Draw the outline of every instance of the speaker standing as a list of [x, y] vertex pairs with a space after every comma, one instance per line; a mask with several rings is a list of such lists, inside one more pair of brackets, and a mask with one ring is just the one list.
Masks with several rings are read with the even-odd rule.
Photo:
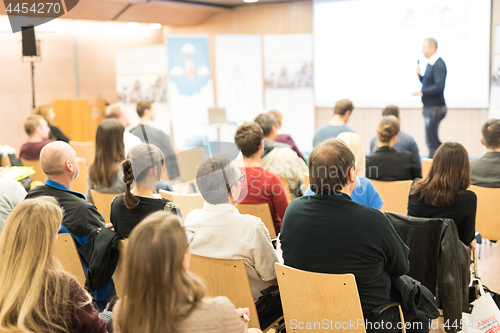
[[447, 69], [443, 59], [436, 53], [437, 47], [437, 41], [431, 37], [423, 41], [423, 52], [428, 61], [424, 76], [420, 76], [420, 69], [418, 65], [416, 71], [419, 78], [422, 83], [422, 87], [421, 91], [412, 92], [412, 95], [422, 97], [423, 109], [423, 114], [425, 121], [426, 144], [429, 150], [429, 157], [432, 158], [434, 154], [441, 144], [438, 134], [440, 121], [445, 117], [447, 110], [444, 97], [444, 92]]

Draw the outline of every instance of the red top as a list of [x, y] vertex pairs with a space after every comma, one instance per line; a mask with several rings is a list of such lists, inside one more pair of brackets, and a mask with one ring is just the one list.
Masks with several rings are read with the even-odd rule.
[[261, 167], [247, 167], [241, 168], [246, 174], [246, 178], [242, 183], [240, 198], [236, 201], [245, 204], [260, 204], [265, 203], [269, 204], [270, 211], [272, 216], [276, 232], [279, 235], [281, 222], [288, 204], [288, 202], [283, 185], [279, 177], [272, 173], [267, 171]]
[[22, 145], [20, 152], [19, 157], [22, 158], [29, 160], [39, 160], [40, 151], [41, 151], [43, 147], [54, 140], [48, 139], [47, 140], [43, 140], [39, 142], [28, 142]]

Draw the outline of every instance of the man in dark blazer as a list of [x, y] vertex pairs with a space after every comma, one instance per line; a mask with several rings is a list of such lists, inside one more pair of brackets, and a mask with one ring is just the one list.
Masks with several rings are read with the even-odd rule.
[[423, 105], [423, 115], [425, 119], [425, 125], [426, 141], [429, 151], [429, 157], [432, 158], [434, 154], [441, 144], [438, 135], [439, 124], [446, 114], [447, 110], [444, 97], [445, 82], [447, 74], [447, 68], [442, 58], [436, 53], [437, 47], [437, 41], [432, 38], [427, 38], [423, 44], [423, 53], [428, 59], [428, 63], [424, 76], [420, 76], [420, 69], [418, 65], [416, 71], [422, 84], [422, 89], [413, 93], [414, 96], [421, 96]]
[[482, 126], [482, 136], [481, 143], [486, 147], [486, 153], [480, 158], [470, 162], [471, 172], [471, 180], [473, 185], [492, 188], [500, 188], [500, 119], [490, 119]]

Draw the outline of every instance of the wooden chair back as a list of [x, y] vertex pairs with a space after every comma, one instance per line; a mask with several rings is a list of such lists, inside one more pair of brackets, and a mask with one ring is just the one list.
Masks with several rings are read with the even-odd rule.
[[272, 217], [269, 206], [266, 202], [261, 204], [239, 204], [235, 205], [235, 206], [241, 214], [246, 214], [254, 216], [260, 218], [265, 225], [269, 232], [271, 238], [276, 238], [276, 234]]
[[250, 310], [250, 316], [251, 320], [249, 323], [249, 328], [260, 328], [258, 316], [244, 263], [242, 259], [216, 259], [195, 255], [191, 255], [190, 267], [190, 271], [199, 276], [204, 280], [208, 295], [212, 297], [221, 296], [225, 296], [229, 298], [236, 308], [242, 307], [243, 308], [248, 307]]
[[29, 160], [22, 158], [20, 158], [20, 160], [23, 165], [24, 166], [28, 167], [32, 167], [35, 172], [35, 173], [30, 176], [31, 177], [33, 181], [37, 181], [44, 182], [47, 178], [46, 174], [43, 171], [39, 160]]
[[95, 154], [95, 145], [93, 141], [78, 142], [76, 141], [70, 141], [69, 143], [71, 147], [75, 150], [76, 154], [77, 157], [85, 159], [85, 160], [87, 164], [91, 164], [94, 162]]
[[426, 159], [423, 159], [421, 164], [422, 170], [422, 177], [425, 178], [429, 172], [432, 165], [433, 160], [429, 158], [424, 158]]
[[182, 215], [185, 218], [189, 213], [195, 209], [202, 209], [204, 204], [204, 200], [201, 194], [197, 193], [182, 194], [163, 190], [160, 189], [159, 191], [162, 197], [163, 198], [172, 201], [178, 205]]
[[[356, 323], [355, 327], [336, 327], [349, 332], [366, 332], [360, 300], [354, 274], [326, 274], [303, 271], [280, 264], [275, 262], [276, 271], [287, 331], [300, 332], [316, 332], [322, 330], [321, 326], [312, 327], [300, 326], [296, 323], [322, 324], [325, 318], [334, 323]], [[334, 330], [335, 326], [327, 329]]]
[[97, 209], [105, 219], [106, 223], [110, 223], [110, 213], [111, 203], [113, 199], [117, 196], [121, 195], [122, 193], [113, 194], [96, 192], [98, 191], [91, 189], [90, 192], [93, 202]]
[[117, 297], [122, 299], [124, 288], [124, 276], [125, 268], [124, 270], [125, 262], [125, 255], [127, 248], [128, 240], [124, 239], [125, 240], [121, 240], [118, 246], [119, 255], [119, 259], [113, 276], [114, 283]]
[[10, 161], [9, 156], [6, 154], [5, 154], [1, 156], [0, 163], [0, 167], [7, 167], [5, 166], [11, 167], [12, 165]]
[[180, 175], [180, 179], [184, 182], [189, 182], [195, 180], [197, 175], [197, 171], [200, 165], [205, 161], [205, 157], [203, 148], [199, 147], [195, 148], [187, 149], [180, 152], [176, 153], [176, 156]]
[[62, 265], [65, 271], [71, 274], [80, 285], [83, 289], [85, 285], [85, 274], [82, 263], [80, 258], [76, 247], [75, 242], [72, 237], [70, 233], [59, 233], [58, 238], [56, 242], [55, 253], [56, 257]]
[[500, 240], [500, 188], [486, 188], [472, 185], [469, 189], [475, 193], [477, 197], [476, 227], [476, 231], [480, 233], [482, 238], [493, 240]]
[[87, 181], [88, 169], [85, 158], [77, 158], [79, 170], [79, 175], [76, 179], [75, 178], [71, 184], [71, 190], [85, 194], [87, 193], [87, 188], [88, 184]]
[[280, 179], [282, 183], [285, 190], [285, 194], [287, 198], [289, 204], [292, 200], [292, 199], [289, 185], [287, 179], [283, 177], [280, 177]]
[[406, 215], [407, 213], [408, 198], [412, 182], [411, 180], [399, 181], [381, 181], [371, 180], [371, 181], [377, 190], [379, 194], [384, 201], [384, 205], [379, 209], [383, 212], [387, 211]]

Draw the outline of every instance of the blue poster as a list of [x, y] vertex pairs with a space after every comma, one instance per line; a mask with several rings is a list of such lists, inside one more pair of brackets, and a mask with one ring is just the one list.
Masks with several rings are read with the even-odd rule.
[[211, 76], [210, 61], [208, 45], [208, 40], [206, 36], [166, 36], [168, 64], [168, 75], [169, 81], [168, 90], [170, 107], [172, 114], [173, 138], [177, 147], [189, 147], [194, 142], [213, 137], [216, 129], [209, 126], [208, 109], [214, 107], [215, 102], [213, 84]]
[[201, 92], [202, 88], [206, 86], [211, 80], [210, 62], [208, 48], [207, 37], [167, 37], [167, 44], [170, 78], [171, 82], [177, 85], [179, 93], [185, 95], [193, 95]]

